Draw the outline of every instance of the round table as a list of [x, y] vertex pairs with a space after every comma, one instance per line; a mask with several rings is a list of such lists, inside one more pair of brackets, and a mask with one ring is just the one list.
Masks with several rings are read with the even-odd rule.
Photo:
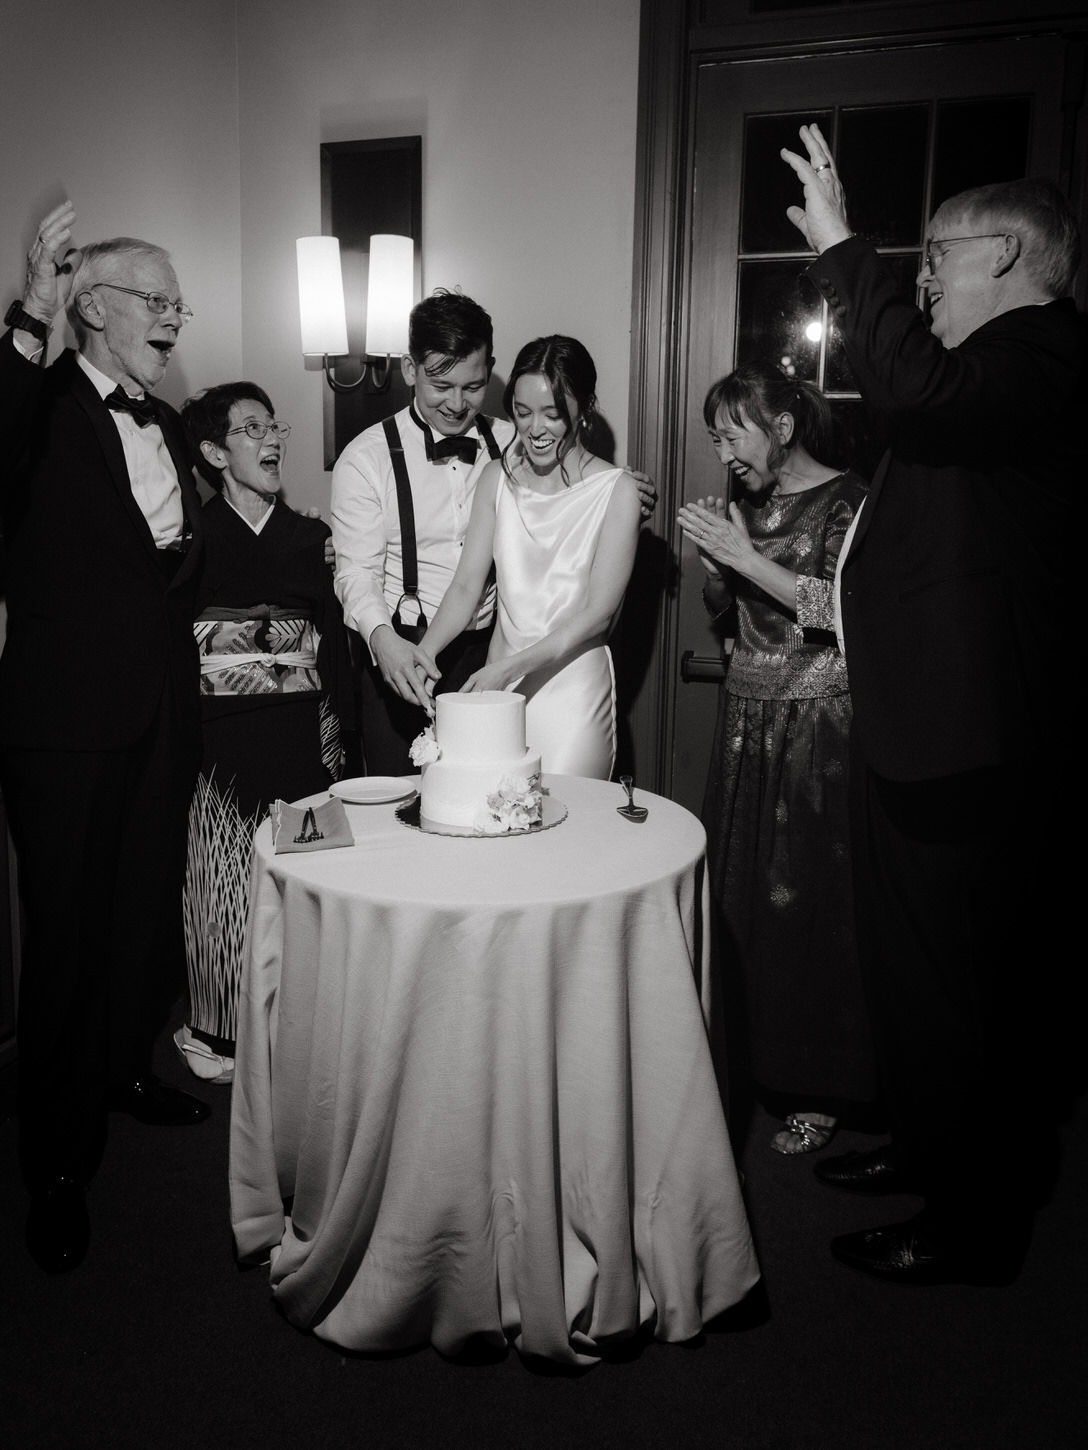
[[634, 825], [616, 813], [623, 793], [606, 782], [555, 775], [544, 783], [570, 814], [554, 829], [516, 837], [454, 839], [409, 829], [388, 805], [346, 806], [355, 846], [306, 854], [274, 854], [269, 822], [257, 834], [233, 1088], [230, 1171], [232, 1222], [241, 1259], [271, 1258], [272, 1291], [291, 1322], [350, 1349], [381, 1351], [429, 1342], [455, 1354], [476, 1337], [561, 1361], [585, 1363], [647, 1324], [660, 1340], [684, 1340], [744, 1295], [759, 1278], [707, 1039], [711, 1005], [704, 832], [695, 817], [670, 801], [639, 791], [650, 818]]

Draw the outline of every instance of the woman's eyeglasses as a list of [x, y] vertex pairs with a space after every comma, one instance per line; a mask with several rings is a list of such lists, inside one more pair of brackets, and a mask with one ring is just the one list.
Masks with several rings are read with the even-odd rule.
[[262, 441], [270, 430], [279, 441], [287, 438], [291, 431], [291, 425], [285, 422], [273, 421], [266, 423], [256, 420], [249, 420], [244, 425], [227, 431], [224, 437], [243, 432], [256, 441]]

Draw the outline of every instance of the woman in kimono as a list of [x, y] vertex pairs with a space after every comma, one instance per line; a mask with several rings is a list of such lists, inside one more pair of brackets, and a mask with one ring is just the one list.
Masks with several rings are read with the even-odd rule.
[[350, 705], [350, 673], [345, 632], [325, 549], [331, 531], [323, 521], [296, 513], [279, 500], [288, 424], [277, 421], [267, 393], [250, 381], [215, 386], [187, 401], [181, 411], [203, 475], [217, 493], [202, 510], [206, 560], [194, 628], [200, 657], [204, 756], [190, 815], [189, 853], [184, 903], [190, 1014], [174, 1038], [182, 1058], [196, 1075], [211, 1082], [231, 1081], [235, 1019], [248, 893], [249, 860], [254, 832], [276, 798], [291, 800], [325, 790], [341, 773], [340, 722]]

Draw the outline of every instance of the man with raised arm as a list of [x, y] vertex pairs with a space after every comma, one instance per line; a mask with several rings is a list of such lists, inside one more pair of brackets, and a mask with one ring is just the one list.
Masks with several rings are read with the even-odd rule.
[[819, 256], [808, 272], [829, 305], [829, 324], [840, 332], [862, 395], [888, 428], [890, 443], [839, 563], [840, 615], [854, 708], [852, 789], [859, 937], [892, 1132], [890, 1146], [827, 1161], [814, 1170], [825, 1184], [867, 1194], [914, 1192], [926, 1203], [910, 1220], [834, 1239], [834, 1256], [860, 1271], [899, 1282], [1009, 1282], [1021, 1263], [1045, 1162], [1044, 1059], [1056, 1055], [1057, 998], [1050, 996], [1061, 876], [1057, 876], [1062, 753], [1045, 729], [1057, 721], [1062, 641], [1074, 619], [1072, 542], [1085, 479], [1083, 341], [1070, 291], [1080, 256], [1076, 224], [1067, 202], [1052, 182], [1030, 179], [980, 187], [943, 201], [927, 226], [920, 286], [932, 320], [898, 295], [893, 277], [873, 248], [851, 232], [833, 156], [817, 126], [800, 129], [807, 154], [781, 153], [804, 185], [805, 206], [788, 212]]
[[[152, 1043], [183, 977], [181, 902], [188, 806], [200, 754], [198, 674], [192, 623], [201, 553], [199, 511], [188, 446], [175, 411], [152, 397], [190, 313], [166, 252], [146, 242], [120, 237], [62, 256], [76, 217], [67, 201], [44, 217], [28, 256], [25, 290], [6, 315], [7, 334], [0, 338], [0, 404], [8, 462], [0, 495], [7, 552], [8, 631], [0, 666], [0, 776], [16, 849], [26, 925], [18, 1017], [20, 1149], [31, 1200], [27, 1246], [42, 1268], [53, 1273], [77, 1267], [90, 1241], [84, 1191], [102, 1155], [109, 1109], [158, 1125], [196, 1124], [209, 1114], [205, 1103], [159, 1081], [150, 1071]], [[42, 367], [50, 327], [65, 304], [79, 348]]]

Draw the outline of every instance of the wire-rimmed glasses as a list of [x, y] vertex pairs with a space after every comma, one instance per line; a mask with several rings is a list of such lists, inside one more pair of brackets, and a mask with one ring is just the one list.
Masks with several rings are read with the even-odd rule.
[[106, 282], [100, 282], [91, 285], [106, 287], [143, 298], [147, 306], [154, 314], [161, 315], [171, 308], [186, 322], [191, 321], [194, 315], [190, 307], [179, 299], [173, 301], [160, 292], [146, 292]]
[[977, 234], [969, 236], [946, 238], [932, 238], [925, 243], [924, 254], [927, 269], [931, 272], [935, 272], [936, 264], [943, 256], [943, 252], [939, 252], [935, 259], [933, 250], [935, 247], [944, 248], [956, 244], [972, 240], [985, 239], [1008, 235], [1007, 233], [999, 233], [995, 234]]
[[236, 428], [228, 430], [224, 437], [243, 432], [256, 441], [262, 441], [270, 430], [278, 440], [284, 440], [290, 435], [291, 425], [285, 422], [274, 420], [266, 423], [255, 419], [250, 419], [244, 424]]

